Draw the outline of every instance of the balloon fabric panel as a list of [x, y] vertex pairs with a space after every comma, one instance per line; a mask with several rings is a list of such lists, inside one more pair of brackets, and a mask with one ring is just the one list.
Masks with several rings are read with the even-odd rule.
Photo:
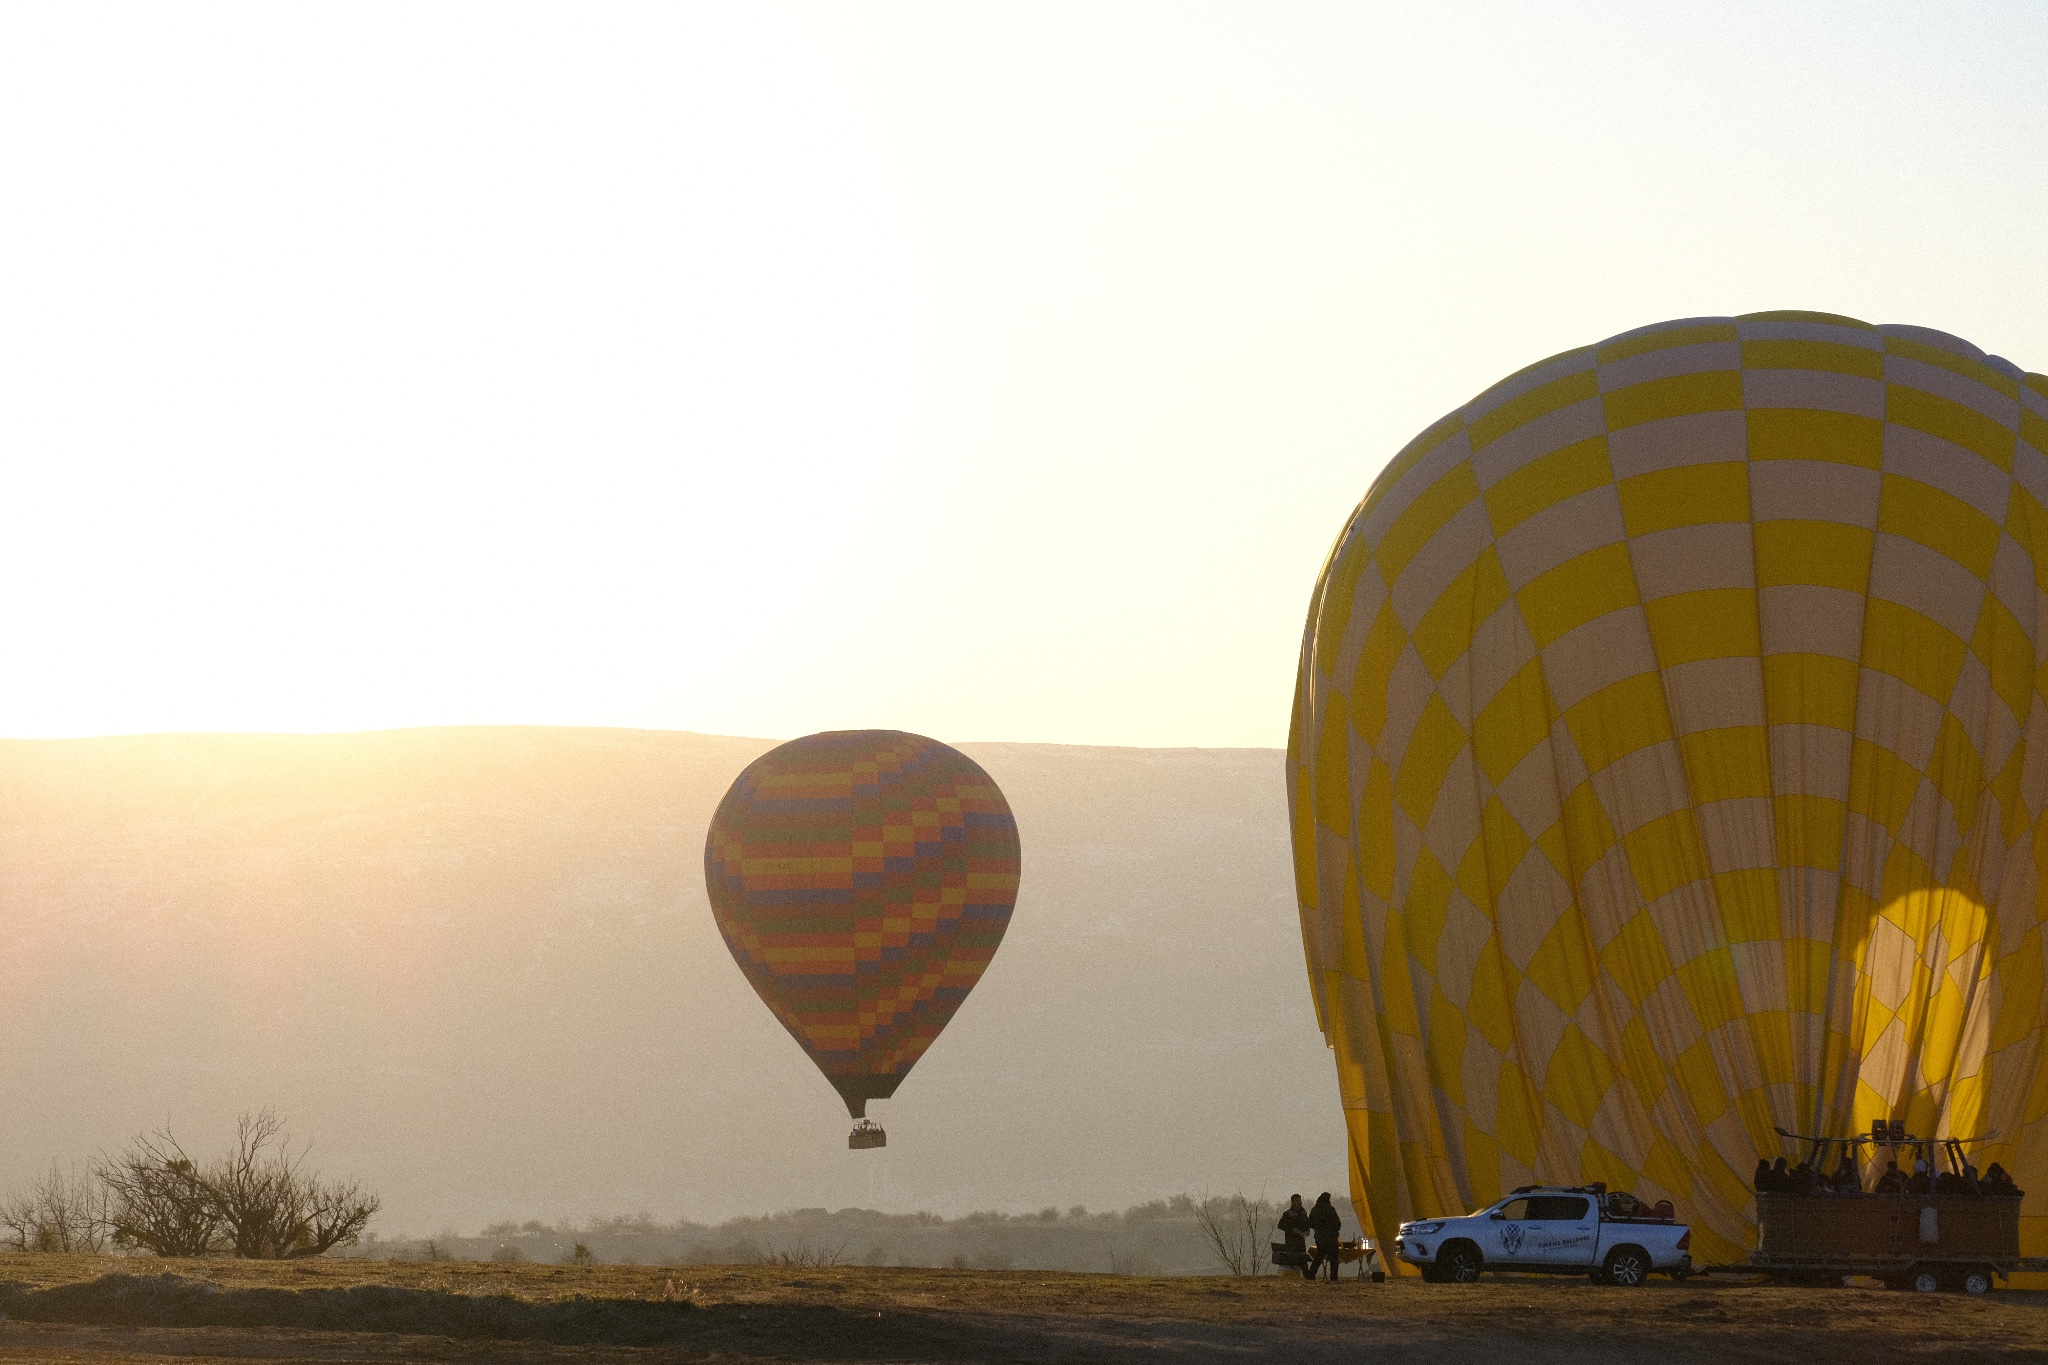
[[714, 817], [705, 848], [706, 881], [718, 927], [750, 983], [860, 1117], [867, 1099], [888, 1097], [945, 1026], [987, 966], [1007, 927], [1019, 884], [1020, 856], [1015, 822], [999, 789], [979, 766], [949, 746], [900, 731], [850, 731], [814, 735], [779, 746], [748, 767], [732, 785]]
[[[1664, 323], [1558, 356], [1504, 380], [1415, 439], [1382, 474], [1333, 547], [1310, 606], [1290, 736], [1288, 781], [1305, 949], [1319, 1018], [1338, 1058], [1358, 1206], [1382, 1238], [1402, 1219], [1469, 1209], [1531, 1180], [1599, 1180], [1680, 1205], [1707, 1260], [1739, 1259], [1754, 1245], [1753, 1162], [1786, 1151], [1773, 1129], [1844, 1133], [1900, 1117], [1915, 1134], [1995, 1135], [1972, 1158], [2003, 1163], [2025, 1188], [2048, 1191], [2048, 1086], [2041, 1063], [2048, 964], [2039, 881], [2048, 781], [2048, 593], [2048, 382], [1942, 333], [1816, 314], [1782, 313]], [[2022, 1218], [2027, 1253], [2048, 1254], [2048, 1216]]]

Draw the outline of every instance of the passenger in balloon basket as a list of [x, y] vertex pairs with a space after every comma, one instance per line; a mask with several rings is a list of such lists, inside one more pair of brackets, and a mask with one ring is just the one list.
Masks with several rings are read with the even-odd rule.
[[1276, 1264], [1298, 1267], [1304, 1280], [1313, 1278], [1307, 1248], [1307, 1235], [1311, 1229], [1310, 1215], [1299, 1193], [1291, 1196], [1290, 1205], [1278, 1218], [1277, 1229], [1284, 1237], [1284, 1246], [1278, 1249], [1285, 1258], [1275, 1257]]
[[1308, 1224], [1314, 1235], [1315, 1251], [1306, 1273], [1309, 1280], [1314, 1280], [1321, 1266], [1326, 1263], [1329, 1267], [1329, 1279], [1332, 1284], [1337, 1281], [1340, 1264], [1339, 1245], [1341, 1234], [1341, 1217], [1335, 1209], [1329, 1192], [1323, 1192], [1307, 1215]]

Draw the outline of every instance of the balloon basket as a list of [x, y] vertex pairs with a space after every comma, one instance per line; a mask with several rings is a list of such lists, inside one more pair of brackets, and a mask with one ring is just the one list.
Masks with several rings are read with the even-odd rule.
[[862, 1118], [855, 1125], [848, 1138], [848, 1147], [852, 1150], [860, 1150], [885, 1147], [886, 1143], [886, 1134], [884, 1129], [870, 1120]]

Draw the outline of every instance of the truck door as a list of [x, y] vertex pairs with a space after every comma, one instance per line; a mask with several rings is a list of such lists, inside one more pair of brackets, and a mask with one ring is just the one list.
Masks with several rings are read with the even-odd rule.
[[1598, 1243], [1598, 1210], [1588, 1197], [1576, 1195], [1536, 1195], [1531, 1198], [1530, 1221], [1539, 1245], [1542, 1264], [1579, 1268], [1591, 1265]]
[[1597, 1213], [1586, 1196], [1537, 1194], [1510, 1200], [1493, 1214], [1487, 1225], [1490, 1245], [1482, 1249], [1488, 1262], [1505, 1267], [1582, 1267], [1590, 1265], [1597, 1245]]
[[1492, 1212], [1486, 1225], [1485, 1243], [1482, 1253], [1488, 1265], [1511, 1266], [1523, 1261], [1525, 1251], [1530, 1249], [1528, 1239], [1528, 1221], [1529, 1197], [1521, 1196], [1510, 1200]]

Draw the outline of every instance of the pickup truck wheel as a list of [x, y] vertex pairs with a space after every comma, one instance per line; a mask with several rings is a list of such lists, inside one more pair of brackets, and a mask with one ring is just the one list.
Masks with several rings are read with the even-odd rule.
[[1455, 1243], [1449, 1247], [1440, 1249], [1437, 1260], [1439, 1274], [1442, 1281], [1452, 1283], [1473, 1283], [1479, 1278], [1483, 1267], [1483, 1261], [1477, 1249], [1467, 1243]]
[[1632, 1246], [1623, 1246], [1612, 1249], [1602, 1265], [1604, 1282], [1623, 1287], [1639, 1287], [1647, 1281], [1651, 1268], [1648, 1255], [1639, 1248]]
[[1992, 1287], [1992, 1273], [1982, 1268], [1972, 1268], [1964, 1273], [1960, 1281], [1960, 1287], [1966, 1294], [1979, 1295], [1989, 1292]]

